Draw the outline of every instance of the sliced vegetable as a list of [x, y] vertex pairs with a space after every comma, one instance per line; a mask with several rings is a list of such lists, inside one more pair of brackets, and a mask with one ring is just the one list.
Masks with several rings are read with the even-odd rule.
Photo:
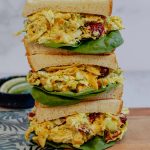
[[0, 88], [0, 92], [4, 93], [15, 94], [26, 94], [31, 93], [31, 85], [30, 87], [29, 83], [26, 82], [26, 78], [24, 77], [19, 77], [17, 78], [11, 79], [5, 82]]
[[19, 77], [21, 78], [16, 78], [6, 81], [0, 88], [0, 92], [7, 93], [8, 92], [10, 88], [21, 83], [27, 82], [26, 81], [25, 77]]
[[122, 37], [119, 31], [111, 31], [111, 32], [104, 36], [96, 40], [92, 40], [92, 39], [88, 41], [82, 41], [81, 43], [77, 43], [74, 45], [61, 44], [53, 42], [54, 41], [46, 41], [42, 43], [44, 46], [49, 47], [56, 48], [60, 48], [60, 47], [65, 49], [70, 50], [74, 52], [85, 54], [96, 54], [109, 53], [113, 52], [115, 48], [119, 47], [124, 42]]
[[100, 94], [100, 93], [109, 91], [113, 88], [117, 87], [119, 85], [117, 84], [109, 84], [109, 85], [104, 88], [104, 87], [98, 90], [90, 89], [88, 89], [79, 93], [67, 92], [48, 92], [38, 87], [37, 89], [37, 87], [33, 87], [32, 90], [32, 95], [35, 100], [45, 105], [52, 106], [57, 106], [70, 105], [75, 104], [80, 102], [84, 99], [88, 97], [90, 97]]
[[31, 93], [31, 89], [32, 87], [28, 84], [30, 83], [21, 83], [23, 84], [19, 84], [15, 86], [13, 86], [13, 87], [9, 89], [8, 93], [13, 94], [26, 94]]

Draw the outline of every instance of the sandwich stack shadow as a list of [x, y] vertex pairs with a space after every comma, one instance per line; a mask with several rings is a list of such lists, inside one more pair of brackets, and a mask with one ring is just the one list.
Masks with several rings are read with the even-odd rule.
[[49, 0], [45, 1], [27, 0], [24, 10], [24, 16], [26, 17], [25, 28], [24, 44], [26, 49], [27, 58], [31, 69], [27, 76], [27, 81], [33, 86], [32, 91], [32, 95], [35, 100], [35, 106], [29, 116], [30, 125], [25, 135], [27, 140], [31, 139], [35, 143], [44, 148], [52, 147], [53, 148], [72, 149], [72, 148], [85, 150], [87, 149], [96, 150], [105, 149], [113, 145], [116, 141], [121, 140], [127, 128], [127, 120], [125, 115], [122, 111], [123, 105], [122, 97], [123, 91], [123, 79], [122, 70], [120, 69], [114, 52], [116, 48], [120, 46], [123, 42], [120, 32], [123, 28], [122, 22], [120, 18], [116, 16], [110, 16], [112, 11], [112, 0], [99, 0], [95, 1], [85, 0], [77, 0], [73, 1], [65, 0], [60, 1], [58, 0], [53, 1]]

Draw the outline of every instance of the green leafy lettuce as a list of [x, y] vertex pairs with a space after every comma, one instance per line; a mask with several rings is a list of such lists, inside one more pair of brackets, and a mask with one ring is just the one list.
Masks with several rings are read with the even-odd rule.
[[114, 145], [115, 143], [116, 142], [105, 143], [105, 141], [101, 138], [97, 136], [96, 137], [84, 144], [78, 149], [83, 150], [104, 150]]
[[90, 88], [83, 91], [79, 93], [69, 92], [51, 92], [47, 91], [42, 88], [38, 87], [33, 87], [32, 90], [32, 95], [35, 100], [45, 105], [50, 106], [58, 106], [71, 105], [79, 103], [85, 99], [85, 98], [95, 96], [103, 92], [107, 92], [111, 90], [113, 88], [115, 88], [119, 85], [115, 83], [116, 84], [110, 84], [108, 85], [109, 86], [103, 87], [97, 90], [93, 89]]
[[112, 146], [117, 142], [113, 141], [115, 142], [105, 143], [105, 142], [102, 137], [97, 136], [95, 137], [86, 143], [80, 146], [80, 148], [76, 149], [74, 148], [69, 144], [56, 143], [48, 141], [46, 143], [46, 149], [58, 149], [65, 150], [63, 149], [74, 150], [104, 150]]
[[124, 43], [123, 39], [119, 31], [111, 31], [111, 32], [100, 38], [96, 40], [91, 40], [93, 39], [86, 41], [82, 41], [79, 43], [75, 43], [74, 45], [70, 45], [62, 43], [56, 43], [52, 41], [42, 41], [44, 42], [40, 43], [47, 47], [60, 48], [70, 50], [70, 51], [85, 54], [95, 54], [110, 53], [114, 51], [114, 49], [118, 47]]

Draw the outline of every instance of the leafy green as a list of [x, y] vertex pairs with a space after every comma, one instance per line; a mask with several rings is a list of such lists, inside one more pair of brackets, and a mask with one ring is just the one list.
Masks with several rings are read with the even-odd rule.
[[75, 48], [71, 49], [75, 52], [86, 54], [95, 54], [108, 53], [112, 52], [115, 48], [119, 47], [124, 42], [119, 31], [113, 31], [109, 33], [106, 36], [102, 37], [101, 38], [97, 40], [93, 40], [86, 42], [82, 44], [79, 47]]
[[42, 104], [49, 106], [57, 106], [68, 105], [72, 105], [80, 102], [80, 100], [71, 100], [67, 98], [64, 98], [60, 96], [56, 96], [48, 94], [49, 93], [44, 92], [41, 90], [37, 88], [32, 88], [32, 95], [34, 99]]
[[101, 87], [100, 89], [96, 90], [92, 88], [88, 88], [78, 93], [73, 92], [69, 91], [65, 92], [51, 92], [46, 90], [41, 87], [35, 87], [38, 88], [51, 95], [53, 95], [65, 97], [69, 98], [82, 99], [92, 94], [96, 94], [101, 93], [106, 91], [110, 91], [111, 89], [116, 87], [118, 85], [115, 83], [111, 84], [109, 84], [109, 85], [105, 87]]
[[56, 48], [60, 48], [70, 50], [74, 52], [85, 54], [97, 54], [108, 53], [113, 52], [115, 48], [119, 47], [124, 42], [122, 37], [119, 31], [111, 31], [111, 32], [104, 36], [96, 40], [93, 40], [91, 39], [87, 41], [81, 41], [81, 43], [77, 43], [73, 45], [71, 45], [60, 43], [56, 43], [52, 41], [46, 41], [42, 43], [44, 46]]
[[[61, 96], [64, 97], [71, 98], [82, 99], [80, 97], [87, 95], [91, 94], [89, 93], [93, 93], [96, 91], [92, 88], [88, 88], [84, 90], [79, 93], [75, 93], [70, 91], [64, 92], [51, 92], [46, 90], [41, 87], [35, 87], [43, 91], [44, 92], [45, 92], [51, 95]], [[104, 89], [105, 88], [100, 89], [103, 91]]]
[[73, 149], [71, 148], [73, 147], [68, 144], [60, 143], [56, 143], [48, 141], [47, 140], [46, 144], [47, 147], [51, 146], [49, 147], [60, 149], [60, 148], [62, 149], [66, 148], [64, 149]]
[[100, 137], [97, 136], [95, 137], [91, 140], [84, 144], [78, 149], [83, 150], [104, 150], [114, 145], [115, 143], [116, 142], [105, 143], [105, 141]]
[[[95, 137], [86, 143], [80, 146], [81, 147], [77, 149], [80, 150], [104, 150], [112, 146], [117, 142], [113, 141], [115, 142], [105, 143], [105, 142], [102, 137], [97, 136]], [[68, 149], [76, 149], [74, 148], [70, 145], [68, 144], [56, 143], [48, 141], [46, 143], [46, 148], [61, 149], [61, 150]]]
[[111, 90], [113, 88], [115, 88], [119, 85], [117, 84], [109, 84], [109, 85], [104, 88], [104, 87], [99, 89], [99, 90], [90, 89], [86, 89], [86, 90], [79, 93], [67, 92], [49, 92], [42, 89], [38, 87], [33, 87], [32, 90], [32, 95], [35, 100], [45, 105], [50, 106], [56, 106], [69, 105], [76, 104], [84, 100], [85, 98], [95, 96], [103, 92], [107, 92]]

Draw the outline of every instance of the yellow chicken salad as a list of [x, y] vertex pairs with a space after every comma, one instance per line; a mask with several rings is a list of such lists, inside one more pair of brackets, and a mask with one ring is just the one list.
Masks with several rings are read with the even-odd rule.
[[[117, 16], [109, 16], [93, 15], [87, 14], [73, 13], [55, 12], [49, 9], [45, 9], [30, 15], [26, 18], [25, 22], [25, 26], [23, 32], [25, 32], [25, 37], [23, 38], [29, 42], [43, 45], [47, 47], [56, 48], [62, 48], [70, 50], [75, 52], [88, 54], [109, 53], [113, 51], [116, 47], [120, 46], [123, 42], [123, 40], [119, 31], [123, 29], [124, 28], [122, 22], [121, 18]], [[83, 45], [86, 50], [82, 49]], [[98, 44], [98, 47], [93, 46]]]
[[27, 81], [32, 85], [35, 86], [39, 86], [48, 91], [63, 92], [72, 91], [70, 92], [78, 93], [83, 91], [88, 88], [91, 88], [97, 90], [103, 87], [103, 88], [110, 84], [123, 84], [123, 79], [122, 72], [120, 69], [114, 70], [109, 69], [109, 68], [91, 65], [72, 65], [70, 66], [50, 67], [44, 69], [40, 71], [34, 72], [30, 72], [27, 77]]
[[48, 67], [46, 68], [35, 72], [31, 70], [27, 76], [27, 81], [32, 85], [32, 89], [31, 93], [34, 99], [38, 102], [45, 105], [50, 106], [60, 106], [71, 105], [79, 103], [83, 101], [86, 101], [86, 99], [94, 100], [94, 98], [89, 98], [92, 96], [93, 97], [97, 96], [102, 93], [111, 91], [111, 90], [123, 85], [123, 81], [124, 79], [122, 75], [122, 71], [119, 68], [115, 70], [105, 67], [94, 65], [78, 65], [76, 64], [67, 66]]
[[91, 139], [96, 136], [103, 137], [104, 141], [108, 143], [112, 141], [120, 140], [125, 132], [127, 127], [127, 120], [126, 116], [122, 114], [118, 115], [113, 115], [106, 113], [92, 113], [90, 114], [81, 113], [73, 115], [54, 120], [42, 122], [43, 123], [39, 123], [34, 116], [30, 117], [30, 126], [26, 132], [25, 136], [27, 140], [29, 140], [32, 133], [34, 133], [34, 136], [32, 136], [32, 140], [36, 143], [42, 147], [44, 147], [48, 141], [49, 142], [61, 143], [70, 144], [74, 147], [78, 149], [79, 148], [80, 150], [80, 146], [87, 142]]
[[28, 17], [25, 24], [26, 38], [31, 42], [35, 42], [42, 43], [47, 40], [54, 41], [57, 43], [63, 43], [67, 44], [72, 45], [82, 40], [83, 39], [90, 39], [88, 38], [96, 39], [113, 30], [119, 30], [123, 29], [121, 18], [120, 18], [116, 16], [107, 17], [94, 15], [81, 14], [75, 13], [66, 13], [54, 12], [50, 10], [43, 10], [41, 11], [36, 13], [29, 16]]

